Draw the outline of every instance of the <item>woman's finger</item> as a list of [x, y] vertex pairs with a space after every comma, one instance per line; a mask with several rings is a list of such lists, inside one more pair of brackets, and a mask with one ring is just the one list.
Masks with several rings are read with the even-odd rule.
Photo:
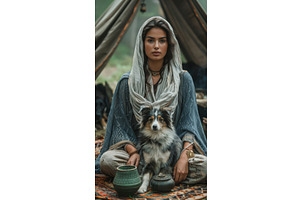
[[132, 165], [132, 164], [131, 160], [128, 160], [127, 165]]
[[180, 180], [180, 176], [181, 176], [179, 171], [176, 170], [175, 181], [177, 184]]
[[127, 163], [129, 165], [130, 165], [134, 166], [135, 164], [135, 158], [131, 157], [130, 157]]
[[186, 179], [187, 176], [186, 175], [182, 175], [181, 178], [180, 182]]
[[173, 172], [173, 178], [175, 181], [176, 176], [177, 166], [175, 166]]
[[177, 179], [176, 183], [177, 181], [177, 183], [181, 182], [181, 176], [183, 176], [179, 173], [176, 174], [178, 174]]
[[135, 165], [137, 168], [139, 164], [139, 160], [141, 159], [137, 158], [135, 164]]

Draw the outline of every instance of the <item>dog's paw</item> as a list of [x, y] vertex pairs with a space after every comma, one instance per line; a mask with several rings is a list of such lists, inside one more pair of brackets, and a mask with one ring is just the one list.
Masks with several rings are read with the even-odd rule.
[[138, 190], [138, 193], [141, 194], [146, 192], [147, 191], [147, 187], [146, 187], [142, 185]]

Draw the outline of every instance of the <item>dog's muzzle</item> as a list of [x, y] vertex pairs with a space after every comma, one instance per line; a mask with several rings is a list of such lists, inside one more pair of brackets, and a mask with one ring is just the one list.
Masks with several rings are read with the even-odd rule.
[[158, 126], [156, 125], [152, 125], [152, 130], [157, 131], [158, 130]]

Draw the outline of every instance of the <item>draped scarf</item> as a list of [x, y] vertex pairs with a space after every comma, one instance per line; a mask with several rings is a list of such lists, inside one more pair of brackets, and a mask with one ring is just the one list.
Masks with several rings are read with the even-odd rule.
[[[178, 103], [178, 94], [180, 83], [180, 74], [182, 71], [182, 64], [181, 59], [180, 48], [172, 27], [165, 19], [159, 16], [155, 16], [150, 18], [144, 22], [140, 29], [137, 35], [133, 58], [132, 67], [130, 72], [128, 84], [129, 84], [129, 88], [130, 102], [132, 106], [135, 117], [138, 123], [141, 123], [142, 117], [141, 111], [144, 107], [157, 108], [163, 108], [169, 111], [171, 118], [175, 111], [176, 107]], [[149, 90], [146, 91], [145, 75], [143, 67], [144, 61], [144, 49], [142, 35], [143, 30], [146, 25], [154, 19], [158, 19], [164, 21], [170, 29], [169, 35], [170, 39], [174, 44], [173, 53], [172, 51], [173, 57], [164, 67], [161, 79], [161, 82], [157, 86], [156, 93], [154, 93], [153, 81], [152, 80], [152, 75], [147, 65], [145, 69], [149, 71], [149, 75], [147, 81], [150, 86]]]

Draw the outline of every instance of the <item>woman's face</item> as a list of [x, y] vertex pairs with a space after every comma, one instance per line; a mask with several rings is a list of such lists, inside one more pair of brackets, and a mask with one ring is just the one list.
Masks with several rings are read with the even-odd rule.
[[144, 43], [145, 48], [145, 52], [148, 58], [148, 61], [163, 61], [164, 58], [167, 52], [168, 46], [167, 37], [166, 33], [163, 29], [155, 27], [154, 27], [147, 32]]

